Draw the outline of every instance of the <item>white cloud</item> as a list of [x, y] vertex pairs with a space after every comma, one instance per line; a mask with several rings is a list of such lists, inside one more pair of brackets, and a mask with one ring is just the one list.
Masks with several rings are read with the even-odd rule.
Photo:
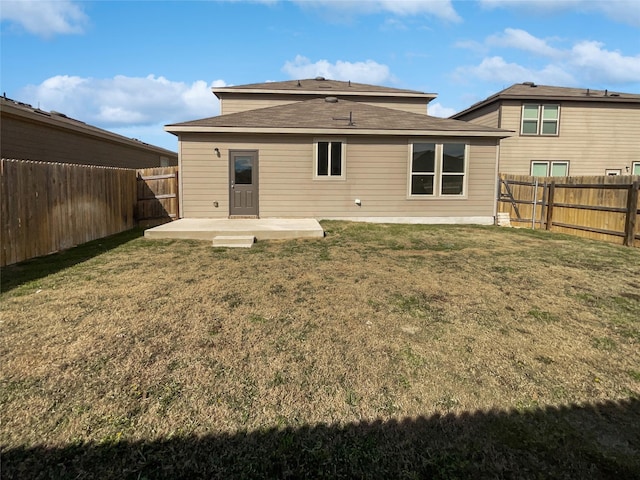
[[485, 53], [496, 47], [523, 51], [543, 58], [550, 63], [536, 68], [531, 68], [505, 60], [503, 56], [487, 56], [477, 66], [465, 66], [457, 69], [454, 76], [460, 80], [472, 77], [499, 83], [510, 82], [534, 81], [539, 83], [566, 86], [584, 86], [586, 81], [609, 86], [640, 82], [640, 55], [626, 56], [620, 52], [607, 50], [603, 43], [592, 41], [581, 41], [568, 48], [563, 49], [552, 46], [549, 40], [540, 39], [523, 30], [507, 28], [503, 33], [489, 36], [483, 43], [458, 42], [457, 46]]
[[454, 114], [457, 110], [453, 108], [445, 107], [440, 104], [441, 103], [435, 102], [437, 103], [430, 103], [428, 106], [428, 115], [436, 117], [447, 118]]
[[54, 110], [59, 111], [71, 117], [102, 128], [141, 126], [163, 123], [174, 123], [204, 117], [213, 116], [219, 113], [218, 101], [209, 88], [213, 86], [219, 87], [227, 85], [223, 80], [217, 80], [209, 84], [201, 80], [189, 84], [169, 80], [161, 76], [134, 77], [116, 76], [112, 78], [101, 79], [62, 75], [49, 78], [38, 85], [29, 85], [20, 92], [20, 99], [33, 105], [38, 105], [44, 110]]
[[640, 82], [640, 54], [633, 57], [625, 56], [617, 51], [609, 51], [603, 48], [603, 43], [592, 41], [583, 41], [573, 46], [571, 53], [569, 62], [570, 66], [581, 71], [587, 78], [597, 82], [610, 82], [615, 83], [636, 82]]
[[350, 80], [356, 82], [372, 84], [382, 84], [394, 81], [388, 66], [376, 62], [372, 60], [367, 60], [363, 62], [350, 62], [338, 60], [334, 65], [326, 60], [320, 60], [313, 63], [307, 58], [298, 54], [293, 61], [287, 61], [281, 70], [293, 78], [313, 78], [317, 76], [323, 76], [329, 79], [338, 80]]
[[640, 2], [637, 0], [479, 0], [480, 4], [486, 8], [506, 8], [523, 11], [527, 13], [551, 14], [569, 10], [576, 12], [603, 14], [615, 21], [635, 26], [640, 26]]
[[338, 10], [346, 13], [355, 15], [362, 14], [362, 15], [382, 12], [400, 16], [409, 16], [426, 15], [436, 17], [447, 21], [458, 22], [462, 20], [453, 8], [451, 0], [369, 0], [347, 1], [325, 0], [292, 0], [293, 2], [306, 7], [322, 8], [332, 10]]
[[42, 1], [24, 0], [19, 1], [11, 0], [3, 0], [0, 10], [0, 20], [17, 24], [24, 28], [27, 32], [47, 38], [57, 34], [82, 34], [89, 20], [78, 4], [68, 0]]
[[551, 85], [570, 85], [575, 84], [575, 79], [571, 74], [566, 72], [561, 68], [554, 65], [548, 65], [543, 68], [538, 70], [527, 68], [515, 63], [509, 63], [499, 56], [493, 56], [482, 60], [480, 64], [476, 66], [471, 66], [459, 67], [454, 73], [454, 77], [460, 81], [472, 81], [477, 78], [484, 81], [504, 84], [519, 83], [526, 81], [533, 81], [537, 83]]
[[513, 48], [529, 52], [538, 55], [550, 57], [555, 57], [561, 55], [560, 51], [548, 45], [547, 41], [537, 38], [525, 31], [520, 29], [506, 28], [503, 33], [489, 36], [486, 41], [486, 44], [491, 47]]

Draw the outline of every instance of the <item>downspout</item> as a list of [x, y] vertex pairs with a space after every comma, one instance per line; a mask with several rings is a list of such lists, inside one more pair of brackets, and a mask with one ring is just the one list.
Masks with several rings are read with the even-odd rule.
[[496, 158], [494, 176], [494, 191], [495, 195], [494, 200], [493, 211], [494, 223], [497, 223], [497, 215], [499, 192], [499, 173], [500, 143], [501, 139], [498, 139], [496, 143]]
[[178, 187], [179, 190], [178, 195], [179, 199], [178, 212], [179, 213], [178, 218], [184, 218], [184, 207], [183, 194], [184, 190], [183, 185], [183, 178], [182, 171], [183, 173], [182, 164], [182, 136], [180, 133], [178, 136]]

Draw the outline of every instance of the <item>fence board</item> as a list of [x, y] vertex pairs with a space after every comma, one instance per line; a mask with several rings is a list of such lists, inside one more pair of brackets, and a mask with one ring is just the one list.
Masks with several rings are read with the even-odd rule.
[[[640, 208], [637, 191], [639, 176], [563, 177], [537, 177], [539, 187], [535, 187], [536, 177], [501, 174], [498, 196], [498, 212], [509, 213], [512, 225], [522, 227], [546, 228], [558, 232], [633, 246], [640, 246], [640, 227], [635, 219]], [[534, 202], [537, 197], [534, 217]]]
[[2, 219], [1, 230], [0, 265], [4, 266], [71, 247], [92, 240], [127, 230], [135, 226], [133, 213], [136, 200], [135, 189], [136, 170], [91, 166], [49, 163], [2, 159], [0, 168], [1, 204]]

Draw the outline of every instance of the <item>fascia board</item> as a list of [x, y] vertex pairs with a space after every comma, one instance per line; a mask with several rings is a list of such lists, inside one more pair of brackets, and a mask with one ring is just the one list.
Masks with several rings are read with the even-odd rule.
[[246, 134], [299, 134], [322, 135], [373, 135], [396, 136], [426, 136], [489, 137], [504, 138], [513, 136], [515, 132], [505, 130], [492, 132], [472, 131], [421, 130], [397, 130], [375, 129], [350, 130], [342, 129], [302, 128], [288, 128], [284, 129], [264, 128], [224, 127], [169, 126], [164, 127], [165, 131], [172, 133], [223, 133]]
[[299, 94], [312, 95], [325, 94], [328, 96], [333, 96], [386, 97], [396, 97], [432, 99], [437, 98], [437, 94], [426, 93], [380, 92], [351, 91], [327, 89], [313, 90], [278, 90], [256, 89], [228, 89], [212, 88], [212, 92], [219, 98], [218, 93], [222, 94], [226, 93], [239, 94], [247, 93], [252, 94], [276, 94], [295, 95]]

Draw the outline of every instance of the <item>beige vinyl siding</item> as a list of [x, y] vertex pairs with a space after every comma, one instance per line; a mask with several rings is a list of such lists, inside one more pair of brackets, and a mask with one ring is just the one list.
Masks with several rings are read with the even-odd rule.
[[619, 169], [626, 173], [626, 166], [630, 167], [633, 161], [637, 161], [640, 150], [640, 104], [613, 104], [589, 102], [560, 102], [560, 123], [558, 136], [520, 136], [520, 127], [522, 102], [504, 102], [502, 108], [502, 128], [517, 131], [516, 135], [501, 141], [500, 154], [500, 172], [529, 175], [531, 160], [546, 161], [569, 161], [569, 174], [573, 176], [594, 175], [604, 175], [606, 169]]
[[[220, 104], [220, 114], [231, 114], [256, 109], [289, 104], [301, 101], [327, 96], [332, 96], [331, 90], [312, 95], [290, 94], [291, 95], [280, 94], [235, 94], [231, 95], [227, 94], [222, 97]], [[376, 97], [366, 96], [337, 96], [352, 101], [356, 101], [375, 106], [384, 107], [407, 112], [423, 114], [427, 114], [427, 101], [422, 98]]]
[[457, 119], [460, 120], [467, 121], [472, 123], [495, 128], [509, 128], [500, 126], [500, 109], [498, 103], [492, 103], [467, 114]]
[[[362, 101], [365, 103], [373, 106], [389, 108], [391, 109], [426, 115], [428, 112], [427, 104], [424, 99], [403, 99], [403, 100], [392, 98], [381, 98], [379, 99]], [[348, 98], [349, 100], [358, 101], [358, 99], [352, 98]]]
[[[408, 198], [409, 139], [388, 137], [346, 137], [346, 179], [313, 179], [313, 136], [235, 136], [217, 137], [211, 134], [184, 135], [181, 138], [182, 215], [186, 217], [216, 218], [228, 216], [228, 166], [229, 150], [259, 150], [259, 209], [261, 217], [314, 217], [319, 218], [342, 217], [493, 217], [495, 182], [496, 140], [473, 139], [469, 141], [468, 190], [466, 198]], [[215, 147], [220, 149], [221, 157], [217, 157], [214, 152]], [[363, 205], [359, 208], [354, 202], [358, 197]], [[219, 208], [213, 207], [217, 200]]]
[[167, 158], [170, 165], [177, 165], [177, 155], [171, 152], [162, 153], [145, 148], [144, 144], [123, 143], [79, 131], [48, 124], [35, 122], [28, 119], [2, 114], [0, 137], [0, 153], [3, 158], [61, 163], [66, 163], [129, 168], [144, 168], [160, 166], [163, 158]]
[[223, 97], [220, 102], [220, 114], [231, 114], [251, 110], [294, 103], [301, 99], [290, 96], [277, 95], [243, 94], [234, 94], [233, 97], [229, 96]]

